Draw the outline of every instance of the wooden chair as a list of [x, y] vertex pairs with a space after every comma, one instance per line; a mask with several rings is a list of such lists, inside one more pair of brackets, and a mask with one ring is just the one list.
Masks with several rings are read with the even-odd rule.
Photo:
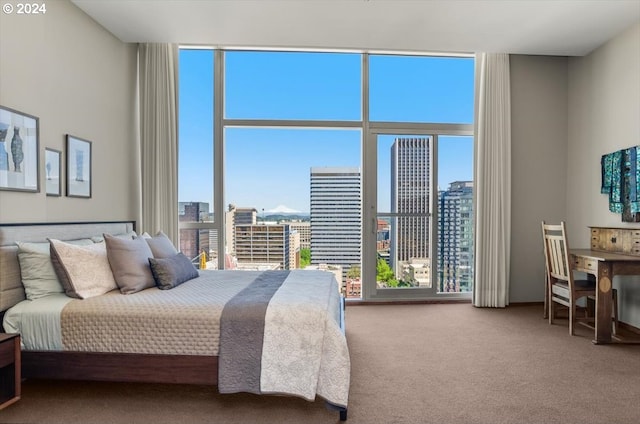
[[564, 220], [559, 224], [547, 224], [542, 220], [542, 227], [547, 277], [548, 313], [549, 323], [552, 324], [556, 315], [555, 304], [561, 304], [567, 307], [569, 311], [569, 331], [571, 335], [575, 335], [575, 323], [593, 321], [593, 317], [583, 316], [577, 317], [577, 299], [595, 296], [596, 290], [596, 281], [591, 279], [579, 280], [574, 279], [572, 265], [570, 258], [569, 247]]
[[[574, 279], [565, 222], [563, 221], [559, 224], [547, 224], [542, 220], [542, 228], [545, 259], [545, 316], [552, 325], [555, 317], [555, 302], [567, 307], [569, 311], [569, 330], [571, 335], [575, 334], [575, 322], [583, 323], [590, 328], [594, 328], [589, 323], [594, 321], [594, 316], [587, 313], [590, 309], [595, 314], [594, 306], [596, 287], [596, 280], [589, 275], [586, 280], [578, 280]], [[618, 330], [618, 314], [617, 289], [612, 289], [613, 310], [612, 314], [613, 332], [614, 336]], [[584, 317], [578, 317], [576, 301], [585, 296], [589, 307], [585, 312]]]

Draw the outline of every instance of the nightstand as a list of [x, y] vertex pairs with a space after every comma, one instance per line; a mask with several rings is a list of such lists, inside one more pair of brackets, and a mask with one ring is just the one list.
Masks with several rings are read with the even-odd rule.
[[0, 410], [16, 402], [20, 399], [21, 391], [21, 365], [20, 334], [12, 334], [0, 333]]

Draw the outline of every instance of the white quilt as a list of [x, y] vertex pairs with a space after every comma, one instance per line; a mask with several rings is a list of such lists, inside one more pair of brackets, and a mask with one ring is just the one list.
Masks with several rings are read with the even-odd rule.
[[261, 389], [263, 393], [282, 393], [295, 394], [312, 401], [317, 393], [334, 405], [347, 407], [350, 372], [350, 359], [345, 338], [339, 326], [340, 316], [333, 316], [327, 311], [340, 311], [340, 301], [337, 285], [324, 284], [329, 273], [311, 273], [305, 277], [303, 284], [305, 290], [300, 290], [301, 284], [296, 282], [296, 275], [294, 271], [272, 298], [266, 311], [262, 361]]

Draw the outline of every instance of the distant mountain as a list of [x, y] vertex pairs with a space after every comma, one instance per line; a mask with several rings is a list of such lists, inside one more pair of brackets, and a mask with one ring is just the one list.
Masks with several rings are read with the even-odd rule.
[[307, 213], [293, 214], [284, 214], [265, 214], [265, 216], [259, 216], [257, 220], [259, 222], [263, 222], [265, 221], [270, 222], [303, 221], [309, 221], [311, 216]]
[[265, 211], [266, 213], [275, 214], [298, 214], [302, 213], [302, 212], [288, 207], [284, 205], [279, 205], [275, 208], [270, 210]]

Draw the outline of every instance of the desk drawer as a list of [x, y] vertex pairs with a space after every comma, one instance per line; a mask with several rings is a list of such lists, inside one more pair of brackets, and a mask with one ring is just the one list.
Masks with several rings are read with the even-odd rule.
[[635, 255], [636, 255], [640, 254], [640, 238], [635, 238], [634, 236], [631, 241], [631, 253]]
[[593, 250], [626, 254], [636, 256], [640, 256], [640, 228], [617, 228], [591, 227], [590, 248]]
[[573, 268], [576, 269], [583, 269], [584, 265], [584, 258], [582, 257], [578, 257], [574, 256], [572, 259], [573, 263]]
[[590, 259], [584, 258], [583, 260], [583, 264], [582, 268], [585, 270], [592, 271], [596, 272], [598, 267], [598, 261], [594, 259]]
[[626, 231], [620, 229], [610, 228], [591, 228], [591, 249], [600, 251], [621, 252], [625, 251], [625, 244], [627, 247], [627, 251], [630, 251], [630, 245], [631, 235]]

